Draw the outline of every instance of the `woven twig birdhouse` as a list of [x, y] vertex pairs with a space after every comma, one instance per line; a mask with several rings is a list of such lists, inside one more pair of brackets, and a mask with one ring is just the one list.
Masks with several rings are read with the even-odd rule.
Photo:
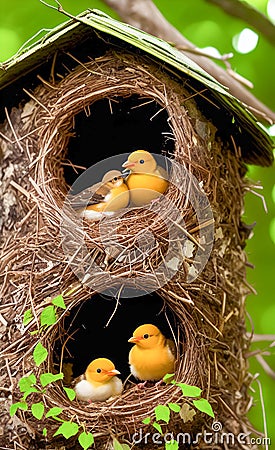
[[[127, 358], [129, 347], [127, 340], [137, 325], [153, 322], [174, 339], [177, 349], [175, 380], [201, 388], [224, 432], [236, 436], [252, 430], [246, 416], [251, 404], [249, 389], [251, 379], [245, 354], [250, 344], [245, 327], [245, 297], [250, 291], [245, 272], [247, 261], [244, 249], [250, 230], [241, 220], [244, 193], [251, 188], [245, 179], [246, 163], [268, 166], [272, 164], [272, 142], [253, 115], [210, 76], [167, 43], [112, 19], [98, 11], [89, 11], [62, 25], [2, 67], [0, 75], [2, 106], [0, 124], [1, 171], [2, 243], [0, 268], [1, 282], [1, 319], [2, 353], [1, 366], [2, 406], [0, 443], [5, 448], [12, 442], [20, 448], [78, 448], [77, 433], [67, 440], [54, 435], [62, 421], [75, 422], [77, 429], [93, 433], [96, 449], [111, 448], [114, 438], [123, 443], [133, 443], [133, 434], [153, 433], [152, 426], [143, 422], [146, 417], [154, 418], [155, 406], [176, 403], [183, 407], [181, 415], [174, 413], [163, 431], [173, 433], [187, 433], [191, 441], [180, 442], [180, 448], [228, 448], [224, 442], [206, 443], [203, 432], [221, 431], [213, 428], [213, 419], [192, 407], [192, 398], [183, 397], [182, 391], [176, 384], [150, 385], [140, 391], [133, 382], [125, 382], [124, 394], [108, 402], [87, 404], [69, 399], [63, 387], [70, 386], [69, 368], [77, 377], [100, 351], [113, 360], [126, 379], [129, 372]], [[76, 221], [64, 207], [70, 188], [83, 171], [105, 159], [141, 148], [172, 160], [170, 185], [163, 198], [149, 206], [130, 209], [123, 215], [107, 217], [100, 222]], [[137, 247], [137, 238], [148, 232], [154, 236], [155, 244], [149, 253], [136, 260], [121, 258]], [[8, 408], [22, 398], [19, 380], [31, 374], [35, 377], [26, 407], [19, 408], [11, 419]], [[80, 239], [84, 239], [87, 252], [98, 268], [87, 281], [83, 259], [77, 253]], [[57, 374], [63, 370], [65, 377], [37, 389], [37, 381], [43, 373]], [[44, 326], [40, 316], [54, 302], [54, 318], [52, 323]], [[163, 261], [166, 268], [177, 268], [161, 283], [158, 269]], [[42, 402], [44, 413], [38, 419], [32, 414], [31, 405]], [[123, 298], [123, 286], [138, 287], [138, 293]], [[169, 257], [169, 248], [180, 244], [181, 257]], [[33, 350], [44, 348], [41, 362], [34, 361]], [[247, 448], [247, 442], [234, 440], [230, 448]], [[48, 410], [60, 407], [58, 417], [46, 417]], [[178, 229], [175, 241], [171, 238], [168, 222]], [[199, 200], [196, 206], [190, 195], [192, 188], [197, 190]], [[62, 227], [65, 220], [72, 225], [64, 238]], [[68, 246], [75, 251], [75, 260], [65, 252]], [[195, 259], [199, 252], [207, 252], [207, 258]], [[148, 438], [147, 448], [155, 448], [156, 443]], [[117, 245], [113, 245], [112, 235], [115, 229]], [[173, 216], [176, 209], [181, 221]], [[199, 221], [198, 210], [204, 211]], [[135, 445], [144, 447], [144, 440]]]

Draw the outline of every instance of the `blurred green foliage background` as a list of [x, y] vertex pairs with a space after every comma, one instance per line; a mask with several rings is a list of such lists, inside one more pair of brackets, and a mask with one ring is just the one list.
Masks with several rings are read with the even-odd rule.
[[[254, 95], [274, 110], [275, 103], [274, 86], [275, 62], [274, 47], [260, 34], [254, 29], [258, 35], [251, 34], [238, 39], [239, 34], [246, 28], [252, 29], [246, 22], [229, 16], [219, 8], [204, 0], [155, 0], [156, 5], [170, 22], [175, 26], [191, 41], [200, 48], [213, 47], [223, 54], [234, 52], [234, 57], [230, 61], [233, 69], [249, 80], [254, 84]], [[247, 299], [247, 309], [253, 321], [256, 334], [275, 334], [275, 184], [275, 168], [262, 168], [251, 166], [247, 176], [263, 186], [263, 190], [256, 191], [265, 197], [269, 213], [265, 212], [260, 198], [250, 193], [246, 195], [245, 223], [257, 222], [253, 239], [248, 241], [247, 248], [248, 260], [256, 266], [254, 270], [248, 269], [248, 280], [257, 292], [257, 296], [251, 294]], [[1, 0], [0, 5], [0, 61], [6, 60], [19, 50], [24, 43], [41, 30], [38, 36], [43, 36], [43, 29], [49, 29], [66, 20], [64, 16], [46, 7], [37, 0]], [[250, 358], [250, 372], [260, 374], [259, 379], [262, 385], [268, 424], [268, 435], [274, 443], [270, 448], [275, 448], [275, 409], [273, 405], [275, 388], [275, 380], [267, 375], [255, 358]], [[89, 8], [97, 8], [117, 17], [101, 0], [61, 0], [63, 7], [73, 15]], [[255, 405], [250, 414], [251, 419], [256, 428], [263, 430], [263, 417], [258, 384], [253, 382]], [[250, 3], [275, 22], [275, 0], [250, 0]], [[253, 350], [259, 348], [266, 349], [272, 354], [264, 358], [275, 371], [275, 348], [268, 348], [269, 342], [253, 344]], [[251, 329], [250, 320], [247, 329]]]

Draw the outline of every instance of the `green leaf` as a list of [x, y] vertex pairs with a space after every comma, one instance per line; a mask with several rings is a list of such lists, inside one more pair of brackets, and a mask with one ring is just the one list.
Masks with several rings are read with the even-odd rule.
[[48, 305], [50, 306], [45, 307], [42, 312], [40, 318], [41, 327], [42, 326], [48, 326], [52, 325], [56, 323], [56, 316], [55, 309], [53, 305]]
[[42, 342], [38, 342], [38, 343], [35, 347], [33, 353], [33, 358], [36, 365], [38, 366], [47, 358], [48, 352], [46, 348], [40, 343]]
[[156, 419], [157, 421], [162, 420], [167, 423], [169, 422], [170, 418], [170, 410], [167, 406], [163, 405], [157, 405], [159, 406], [155, 407], [155, 413]]
[[24, 312], [23, 320], [23, 324], [24, 326], [28, 325], [28, 323], [32, 321], [33, 317], [33, 315], [31, 309], [29, 309]]
[[44, 404], [41, 402], [37, 403], [35, 403], [31, 405], [31, 411], [34, 417], [38, 419], [39, 420], [41, 419], [44, 413]]
[[19, 388], [21, 392], [25, 392], [29, 390], [36, 382], [36, 378], [34, 374], [30, 374], [30, 375], [26, 377], [22, 377], [19, 381]]
[[66, 392], [67, 396], [71, 401], [75, 399], [76, 395], [74, 390], [70, 388], [65, 387], [63, 386], [64, 391]]
[[54, 374], [50, 373], [42, 373], [40, 376], [40, 381], [42, 386], [44, 387], [51, 383], [61, 379], [63, 379], [64, 375], [63, 373]]
[[206, 399], [202, 398], [198, 400], [193, 400], [193, 403], [196, 408], [200, 411], [205, 413], [213, 418], [215, 417], [211, 406], [209, 402]]
[[13, 417], [19, 408], [20, 409], [25, 410], [25, 412], [28, 408], [28, 406], [26, 402], [19, 402], [12, 404], [10, 407], [10, 416]]
[[173, 440], [170, 441], [165, 443], [165, 450], [177, 450], [179, 449], [179, 445], [177, 441]]
[[47, 435], [47, 429], [45, 428], [43, 428], [42, 433], [45, 438]]
[[79, 435], [78, 440], [83, 449], [86, 450], [94, 443], [94, 438], [92, 434], [92, 433], [87, 432], [83, 432]]
[[201, 395], [202, 389], [196, 386], [188, 385], [184, 383], [174, 383], [183, 390], [182, 391], [182, 392], [184, 396], [191, 397], [198, 397]]
[[63, 309], [66, 309], [66, 304], [65, 306], [64, 300], [62, 295], [59, 295], [53, 299], [52, 300], [53, 305], [54, 305]]
[[31, 336], [35, 335], [39, 333], [39, 330], [33, 330], [35, 331], [31, 331], [30, 334]]
[[66, 421], [62, 423], [54, 434], [53, 436], [56, 436], [60, 434], [64, 436], [67, 439], [77, 434], [79, 429], [79, 426], [74, 422], [70, 422]]
[[170, 384], [172, 380], [173, 379], [175, 374], [174, 373], [170, 374], [169, 373], [165, 375], [164, 374], [163, 380], [165, 383]]
[[180, 405], [179, 405], [176, 403], [168, 403], [169, 408], [173, 411], [177, 413], [179, 413], [181, 409]]
[[156, 422], [153, 422], [152, 426], [161, 434], [163, 433], [162, 430], [161, 425]]
[[130, 446], [127, 444], [123, 444], [125, 443], [121, 444], [115, 437], [113, 440], [113, 446], [114, 450], [131, 450]]
[[151, 418], [150, 417], [146, 417], [146, 418], [142, 420], [142, 424], [143, 423], [147, 425], [150, 424], [151, 420]]
[[36, 392], [40, 392], [39, 391], [37, 388], [33, 387], [31, 387], [31, 388], [24, 392], [24, 394], [22, 398], [24, 400], [26, 400], [28, 396], [32, 393]]
[[45, 417], [47, 418], [51, 417], [55, 417], [59, 415], [63, 410], [62, 408], [58, 407], [54, 407], [52, 408], [46, 413]]
[[118, 440], [114, 438], [113, 441], [113, 446], [114, 450], [123, 450], [123, 448], [119, 441]]

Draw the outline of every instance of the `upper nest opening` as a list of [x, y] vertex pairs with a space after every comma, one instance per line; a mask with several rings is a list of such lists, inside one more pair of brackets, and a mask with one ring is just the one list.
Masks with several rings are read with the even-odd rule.
[[69, 140], [64, 169], [65, 180], [71, 186], [81, 172], [96, 163], [112, 156], [124, 153], [129, 153], [138, 149], [145, 149], [154, 153], [172, 152], [174, 148], [174, 137], [169, 126], [167, 111], [152, 98], [135, 94], [127, 97], [116, 97], [104, 98], [91, 104], [74, 116], [73, 137]]

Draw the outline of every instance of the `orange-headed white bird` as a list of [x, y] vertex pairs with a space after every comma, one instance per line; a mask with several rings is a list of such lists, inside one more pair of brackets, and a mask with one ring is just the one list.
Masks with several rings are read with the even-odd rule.
[[138, 379], [143, 381], [152, 380], [161, 380], [166, 373], [174, 373], [175, 355], [175, 347], [174, 342], [164, 337], [164, 336], [156, 326], [151, 324], [145, 324], [140, 326], [134, 331], [133, 335], [128, 342], [135, 344], [129, 354], [129, 361], [131, 373]]
[[121, 394], [123, 389], [122, 382], [116, 375], [121, 374], [117, 369], [116, 371], [114, 364], [109, 359], [103, 358], [97, 358], [90, 363], [87, 368], [84, 375], [82, 375], [75, 380], [76, 382], [74, 389], [76, 393], [76, 397], [80, 400], [84, 401], [95, 402], [105, 401], [111, 397], [117, 396]]
[[102, 179], [102, 181], [94, 185], [75, 195], [71, 199], [71, 203], [74, 209], [82, 211], [83, 216], [89, 219], [98, 219], [105, 215], [110, 215], [115, 211], [127, 207], [130, 197], [129, 191], [121, 172], [117, 170], [111, 170], [106, 173]]
[[167, 190], [168, 186], [168, 174], [162, 167], [158, 165], [154, 157], [148, 151], [142, 150], [137, 150], [130, 154], [127, 161], [121, 166], [126, 169], [130, 169], [131, 173], [126, 180], [127, 185], [130, 191], [130, 195], [131, 201], [134, 206], [142, 206], [157, 198]]

